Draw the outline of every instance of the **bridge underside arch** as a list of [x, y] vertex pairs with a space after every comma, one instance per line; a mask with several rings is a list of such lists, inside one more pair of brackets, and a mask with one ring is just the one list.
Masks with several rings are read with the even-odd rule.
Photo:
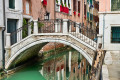
[[26, 58], [24, 57], [36, 56], [41, 48], [45, 45], [50, 42], [55, 42], [64, 44], [70, 46], [82, 54], [91, 65], [92, 65], [92, 57], [84, 50], [78, 46], [66, 40], [60, 39], [56, 39], [53, 38], [49, 39], [40, 39], [33, 42], [29, 44], [28, 44], [20, 49], [14, 54], [9, 58], [5, 66], [6, 69], [8, 69], [12, 66], [14, 65], [12, 64], [19, 63], [22, 61], [20, 60], [25, 60]]

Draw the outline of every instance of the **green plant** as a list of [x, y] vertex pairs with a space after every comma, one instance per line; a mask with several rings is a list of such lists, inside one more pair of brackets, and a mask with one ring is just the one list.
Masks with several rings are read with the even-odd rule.
[[62, 0], [61, 3], [62, 7], [64, 7]]
[[23, 23], [22, 30], [22, 38], [23, 38], [27, 37], [28, 33], [28, 24], [26, 20], [27, 19], [23, 19]]
[[58, 0], [56, 0], [57, 5], [58, 4]]
[[70, 8], [70, 3], [68, 3], [68, 7]]
[[38, 22], [38, 28], [40, 28], [44, 26], [44, 24], [40, 22]]
[[65, 7], [67, 7], [66, 3], [65, 2]]

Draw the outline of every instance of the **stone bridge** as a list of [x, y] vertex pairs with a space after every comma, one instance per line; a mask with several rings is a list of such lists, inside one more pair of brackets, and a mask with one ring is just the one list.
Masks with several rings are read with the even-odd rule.
[[[92, 66], [92, 64], [94, 55], [97, 49], [97, 43], [95, 42], [91, 39], [85, 35], [81, 32], [79, 32], [80, 27], [77, 26], [76, 25], [74, 33], [73, 31], [72, 33], [72, 29], [70, 30], [68, 30], [68, 20], [64, 20], [63, 24], [64, 28], [62, 28], [62, 32], [57, 32], [59, 31], [58, 28], [58, 23], [57, 26], [54, 22], [54, 32], [50, 33], [49, 32], [47, 33], [39, 33], [39, 31], [37, 21], [34, 21], [34, 27], [33, 34], [29, 34], [26, 38], [20, 40], [16, 43], [12, 45], [11, 44], [11, 34], [9, 33], [6, 34], [6, 59], [5, 68], [8, 69], [16, 64], [21, 62], [21, 60], [26, 60], [26, 57], [29, 57], [37, 55], [40, 49], [45, 45], [50, 42], [55, 42], [62, 43], [66, 45], [68, 45], [72, 47], [82, 54], [88, 61]], [[73, 26], [69, 26], [69, 29], [72, 28], [72, 27]]]

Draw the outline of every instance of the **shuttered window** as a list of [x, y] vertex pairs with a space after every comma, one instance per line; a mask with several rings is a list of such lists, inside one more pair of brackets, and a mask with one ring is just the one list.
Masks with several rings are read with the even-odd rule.
[[111, 10], [114, 11], [119, 11], [120, 9], [120, 0], [111, 0]]
[[80, 14], [80, 1], [78, 1], [78, 11]]
[[9, 0], [9, 8], [14, 9], [15, 9], [15, 0]]
[[76, 11], [76, 0], [73, 0], [73, 11]]
[[86, 4], [84, 4], [84, 15], [86, 15]]
[[93, 4], [93, 0], [90, 0], [90, 4], [92, 5]]
[[120, 43], [120, 25], [119, 27], [115, 27], [115, 26], [111, 28], [111, 42], [114, 43]]

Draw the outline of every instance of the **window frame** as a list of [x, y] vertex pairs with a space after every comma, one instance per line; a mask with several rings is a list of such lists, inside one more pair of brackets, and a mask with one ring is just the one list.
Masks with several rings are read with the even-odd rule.
[[11, 0], [9, 0], [9, 4], [8, 4], [10, 9], [15, 9], [15, 0], [14, 1], [14, 7], [12, 6], [11, 8], [10, 3]]
[[[77, 2], [76, 1], [78, 0], [73, 0], [73, 11], [77, 11], [77, 6], [76, 8]], [[75, 3], [74, 4], [74, 2], [75, 2]]]
[[[118, 43], [116, 44], [120, 43], [120, 41], [112, 41], [113, 37], [112, 39], [112, 28], [116, 28], [116, 27], [120, 28], [120, 25], [111, 25], [111, 30], [110, 35], [111, 33], [110, 38], [110, 42], [114, 44], [114, 43]], [[119, 37], [118, 39], [120, 39]], [[120, 33], [120, 32], [119, 31], [119, 33]]]
[[118, 10], [112, 10], [112, 0], [110, 0], [110, 10], [113, 11], [120, 11], [120, 9]]

